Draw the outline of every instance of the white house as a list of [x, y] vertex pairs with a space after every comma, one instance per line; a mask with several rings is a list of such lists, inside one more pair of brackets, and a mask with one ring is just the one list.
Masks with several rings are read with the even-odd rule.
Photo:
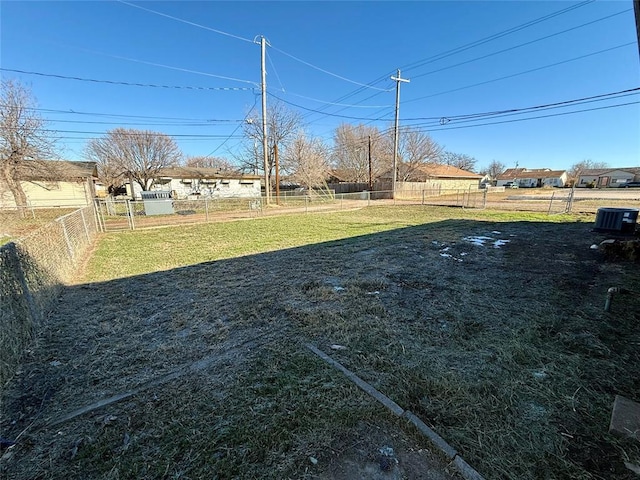
[[640, 167], [624, 167], [626, 168], [591, 169], [582, 171], [579, 176], [575, 187], [615, 188], [620, 187], [622, 184], [633, 181], [640, 181]]
[[[182, 167], [172, 167], [162, 169], [151, 188], [152, 191], [170, 191], [174, 199], [182, 199], [199, 197], [204, 198], [218, 198], [239, 197], [252, 198], [261, 196], [261, 177], [256, 175], [245, 175], [237, 173], [222, 172], [218, 169], [212, 168]], [[133, 181], [133, 195], [129, 183], [127, 187], [127, 194], [133, 198], [140, 199], [142, 190], [138, 184]]]
[[503, 186], [508, 182], [516, 182], [520, 187], [527, 188], [552, 187], [564, 187], [568, 179], [568, 174], [566, 170], [552, 170], [547, 168], [539, 169], [516, 168], [508, 169], [497, 177], [497, 186]]

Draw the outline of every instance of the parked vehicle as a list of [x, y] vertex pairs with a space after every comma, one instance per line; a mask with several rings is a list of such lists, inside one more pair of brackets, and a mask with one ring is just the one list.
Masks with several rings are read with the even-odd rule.
[[509, 188], [514, 189], [520, 188], [519, 187], [518, 183], [514, 182], [506, 182], [504, 185], [505, 188]]
[[638, 181], [631, 181], [633, 182], [628, 182], [620, 185], [620, 188], [640, 188], [640, 182]]

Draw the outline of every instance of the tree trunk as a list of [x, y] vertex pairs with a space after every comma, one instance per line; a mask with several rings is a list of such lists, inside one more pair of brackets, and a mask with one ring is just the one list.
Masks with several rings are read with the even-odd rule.
[[2, 165], [2, 178], [6, 183], [13, 196], [20, 218], [25, 218], [26, 216], [27, 198], [17, 174], [15, 164], [9, 160], [6, 164]]

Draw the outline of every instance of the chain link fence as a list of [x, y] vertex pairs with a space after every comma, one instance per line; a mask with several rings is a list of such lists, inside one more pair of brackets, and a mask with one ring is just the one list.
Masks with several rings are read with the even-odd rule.
[[88, 206], [58, 218], [25, 237], [0, 247], [0, 385], [4, 384], [13, 374], [24, 349], [32, 339], [35, 329], [41, 323], [65, 284], [73, 281], [78, 266], [85, 257], [99, 230], [94, 207]]
[[163, 199], [143, 200], [114, 200], [110, 199], [96, 200], [95, 206], [100, 230], [106, 232], [151, 228], [161, 226], [204, 223], [215, 221], [276, 215], [284, 213], [303, 213], [319, 211], [330, 211], [367, 206], [371, 201], [369, 192], [362, 192], [346, 194], [335, 194], [331, 192], [294, 193], [288, 192], [279, 196], [272, 195], [268, 207], [264, 197], [214, 198], [203, 198], [184, 200]]

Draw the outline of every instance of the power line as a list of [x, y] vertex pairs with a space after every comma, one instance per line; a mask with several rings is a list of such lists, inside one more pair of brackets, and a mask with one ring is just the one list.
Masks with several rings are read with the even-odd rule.
[[251, 91], [255, 88], [249, 87], [211, 87], [189, 86], [164, 85], [117, 81], [69, 76], [47, 73], [20, 70], [16, 69], [0, 68], [0, 71], [4, 71], [38, 76], [80, 81], [87, 82], [99, 83], [117, 85], [171, 89], [207, 90], [234, 91]]
[[[244, 120], [232, 119], [199, 119], [179, 117], [170, 117], [152, 116], [136, 115], [118, 114], [94, 112], [88, 112], [71, 110], [51, 109], [32, 107], [23, 107], [23, 109], [58, 114], [68, 114], [105, 117], [129, 118], [159, 120], [177, 120], [209, 123], [218, 122], [241, 122]], [[0, 104], [2, 106], [7, 107], [7, 104]]]
[[127, 2], [123, 0], [116, 0], [123, 4], [161, 16], [167, 18], [183, 23], [187, 24], [216, 33], [233, 38], [241, 40], [246, 42], [253, 43], [253, 41], [249, 39], [220, 30], [209, 27], [173, 16], [137, 5]]
[[431, 63], [484, 44], [522, 30], [555, 17], [585, 6], [595, 2], [595, 0], [587, 0], [578, 4], [570, 6], [555, 12], [543, 16], [503, 31], [446, 51], [436, 55], [404, 65], [402, 69], [406, 71], [415, 69], [425, 65]]
[[[433, 56], [404, 65], [400, 69], [409, 70], [417, 68], [427, 63], [431, 63], [444, 58], [448, 57], [491, 41], [508, 35], [566, 13], [594, 2], [596, 0], [588, 0], [581, 3], [535, 19], [490, 36], [486, 37], [480, 39]], [[342, 97], [335, 102], [338, 102], [357, 94], [364, 90], [362, 87], [353, 92]], [[394, 72], [390, 72], [369, 83], [374, 84], [389, 78], [387, 77]], [[374, 95], [364, 99], [356, 103], [360, 103], [373, 97]], [[348, 107], [337, 110], [334, 114], [345, 110]], [[328, 107], [323, 107], [317, 113], [321, 113]], [[307, 118], [314, 113], [306, 114]]]
[[212, 155], [217, 151], [232, 138], [243, 125], [247, 120], [252, 111], [256, 107], [258, 95], [254, 95], [254, 101], [253, 106], [249, 109], [247, 114], [244, 118], [242, 123], [239, 124], [225, 140], [212, 151], [204, 157], [208, 157]]
[[376, 109], [392, 107], [390, 105], [368, 105], [346, 104], [334, 102], [330, 102], [306, 96], [288, 91], [285, 91], [283, 88], [282, 93], [294, 96], [315, 102], [325, 104], [323, 105], [337, 106], [349, 108], [378, 108]]
[[479, 124], [457, 126], [437, 128], [430, 129], [430, 131], [436, 131], [458, 129], [478, 127], [482, 126], [502, 124], [520, 122], [530, 120], [545, 118], [549, 118], [574, 114], [579, 113], [615, 108], [637, 104], [640, 104], [639, 100], [634, 102], [630, 102], [612, 105], [579, 110], [538, 116], [519, 119], [514, 119], [495, 122], [491, 122]]
[[381, 118], [373, 119], [369, 117], [360, 117], [341, 115], [318, 111], [320, 110], [311, 109], [288, 101], [283, 99], [272, 93], [268, 92], [268, 95], [282, 102], [295, 107], [308, 111], [315, 113], [319, 113], [325, 116], [329, 116], [348, 119], [363, 120], [387, 120], [389, 119]]
[[[131, 136], [133, 137], [141, 135], [141, 134], [153, 136], [165, 136], [181, 138], [226, 138], [226, 135], [204, 134], [171, 134], [159, 132], [150, 132], [146, 131], [144, 132], [135, 131], [131, 132], [122, 132], [123, 135]], [[103, 135], [106, 133], [104, 132], [87, 131], [73, 130], [40, 129], [40, 132], [55, 133], [83, 134], [88, 135]], [[9, 127], [10, 130], [18, 130], [18, 128], [13, 128]]]
[[629, 94], [634, 95], [640, 93], [640, 87], [622, 90], [613, 92], [557, 102], [538, 105], [527, 107], [509, 109], [497, 111], [468, 114], [434, 117], [422, 117], [404, 118], [403, 121], [426, 120], [437, 120], [441, 119], [454, 120], [458, 120], [481, 117], [486, 117], [510, 113], [521, 112], [552, 107], [567, 106], [578, 103], [587, 103], [587, 101], [598, 101], [610, 99], [610, 97], [627, 96], [624, 94]]
[[474, 87], [479, 86], [514, 77], [564, 64], [586, 58], [603, 53], [631, 45], [635, 45], [636, 42], [634, 41], [587, 54], [551, 64], [520, 72], [473, 84], [457, 88], [407, 100], [403, 103], [409, 103], [437, 96], [455, 92]]
[[257, 83], [249, 80], [239, 79], [238, 78], [220, 75], [194, 70], [153, 62], [145, 61], [122, 56], [76, 47], [70, 47], [89, 54], [105, 56], [111, 58], [133, 62], [167, 69], [189, 73], [227, 80], [250, 84], [255, 86], [259, 85]]
[[358, 82], [334, 73], [312, 64], [290, 54], [286, 52], [271, 45], [271, 48], [301, 63], [324, 73], [347, 82], [366, 88], [383, 91], [387, 91], [387, 90], [371, 86], [371, 85]]
[[626, 10], [609, 15], [574, 27], [539, 38], [514, 46], [472, 59], [452, 65], [413, 76], [414, 79], [437, 73], [470, 63], [513, 50], [556, 36], [605, 20], [631, 11], [633, 9], [626, 9]]

